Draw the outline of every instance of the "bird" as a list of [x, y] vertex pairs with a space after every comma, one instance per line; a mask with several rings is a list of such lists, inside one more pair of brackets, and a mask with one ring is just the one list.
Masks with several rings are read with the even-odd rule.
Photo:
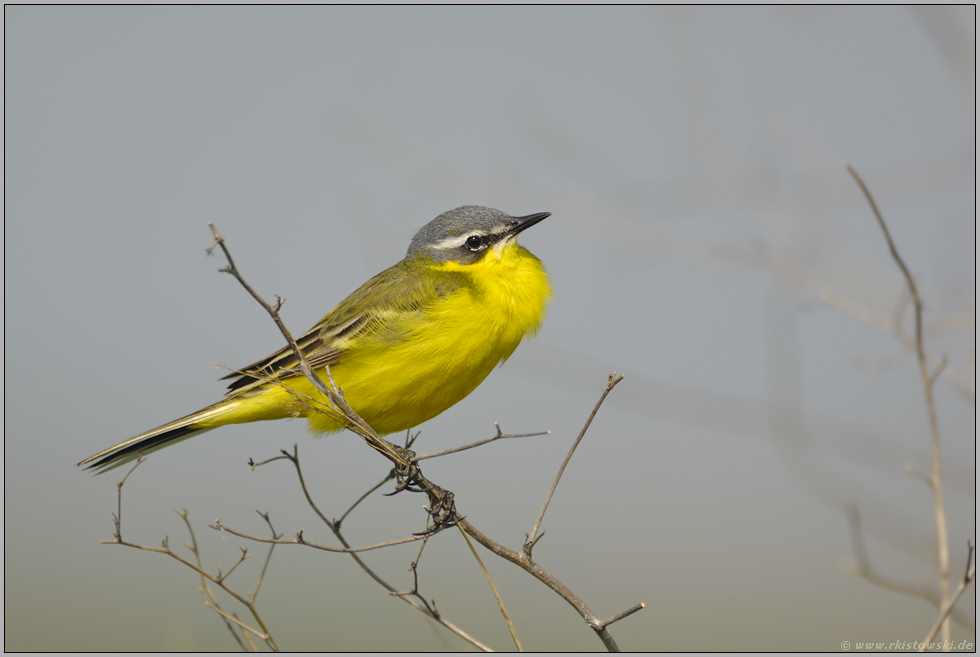
[[[365, 282], [296, 341], [315, 373], [323, 380], [326, 366], [350, 407], [381, 436], [413, 428], [438, 415], [469, 395], [493, 370], [509, 358], [523, 339], [533, 337], [539, 330], [553, 293], [542, 261], [516, 242], [517, 235], [552, 215], [548, 211], [517, 217], [483, 206], [463, 206], [436, 216], [413, 236], [404, 259]], [[98, 474], [213, 429], [230, 424], [304, 417], [312, 434], [342, 431], [349, 422], [300, 372], [295, 354], [290, 346], [222, 378], [232, 380], [223, 400], [94, 454], [77, 464]]]

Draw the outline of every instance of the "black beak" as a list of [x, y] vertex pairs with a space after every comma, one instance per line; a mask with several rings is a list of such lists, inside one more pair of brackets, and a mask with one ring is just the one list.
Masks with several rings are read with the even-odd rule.
[[533, 226], [551, 215], [551, 212], [542, 212], [520, 217], [513, 217], [514, 221], [509, 231], [508, 232], [510, 236], [514, 236], [523, 231]]

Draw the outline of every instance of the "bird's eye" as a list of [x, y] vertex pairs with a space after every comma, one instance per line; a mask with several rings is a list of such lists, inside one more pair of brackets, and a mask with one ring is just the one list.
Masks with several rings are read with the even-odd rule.
[[466, 239], [466, 246], [472, 251], [476, 251], [480, 249], [484, 244], [482, 236], [473, 235]]

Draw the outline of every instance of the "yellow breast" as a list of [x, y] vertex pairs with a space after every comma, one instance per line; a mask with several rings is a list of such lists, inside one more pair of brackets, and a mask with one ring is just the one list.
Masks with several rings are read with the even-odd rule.
[[[434, 269], [463, 273], [465, 284], [418, 313], [404, 316], [396, 324], [398, 338], [392, 341], [390, 333], [380, 333], [358, 344], [348, 356], [331, 368], [335, 381], [343, 389], [347, 402], [380, 434], [388, 434], [416, 426], [441, 413], [471, 393], [494, 368], [510, 356], [524, 337], [535, 334], [542, 321], [552, 292], [541, 261], [521, 247], [511, 243], [475, 264], [432, 263]], [[322, 414], [301, 413], [307, 417], [313, 432], [335, 431], [343, 428], [334, 419]], [[306, 380], [291, 379], [292, 387], [304, 394], [318, 397]]]

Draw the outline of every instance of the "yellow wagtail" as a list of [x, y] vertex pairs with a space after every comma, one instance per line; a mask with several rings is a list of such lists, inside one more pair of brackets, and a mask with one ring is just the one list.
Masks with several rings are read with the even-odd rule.
[[[516, 218], [494, 209], [466, 205], [438, 216], [415, 235], [403, 260], [366, 282], [296, 341], [318, 376], [323, 377], [327, 365], [350, 406], [379, 434], [384, 435], [414, 427], [438, 415], [471, 393], [497, 365], [509, 358], [524, 337], [534, 335], [542, 322], [551, 291], [541, 260], [516, 243], [516, 235], [551, 215], [544, 212]], [[288, 346], [274, 354], [224, 378], [234, 378], [224, 400], [97, 453], [79, 463], [102, 472], [222, 425], [306, 416], [311, 432], [335, 432], [346, 427], [345, 418], [298, 372], [296, 356]]]

